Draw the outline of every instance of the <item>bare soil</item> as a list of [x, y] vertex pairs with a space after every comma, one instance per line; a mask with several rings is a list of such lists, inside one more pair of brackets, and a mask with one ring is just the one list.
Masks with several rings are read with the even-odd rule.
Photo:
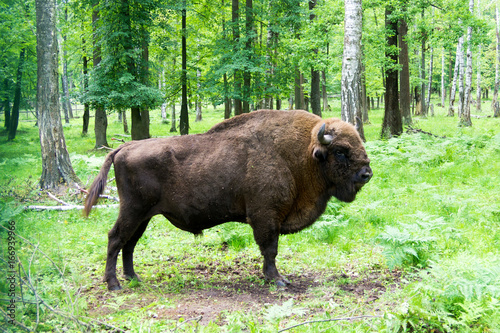
[[[202, 324], [212, 322], [223, 325], [226, 312], [238, 311], [249, 312], [258, 312], [269, 305], [280, 304], [292, 297], [297, 303], [302, 302], [323, 300], [327, 302], [333, 300], [342, 304], [346, 298], [354, 299], [355, 303], [365, 306], [374, 311], [378, 310], [374, 302], [389, 289], [394, 290], [401, 286], [401, 272], [382, 270], [375, 268], [369, 269], [362, 273], [356, 272], [354, 266], [345, 268], [343, 273], [327, 275], [323, 273], [306, 271], [298, 275], [285, 275], [293, 283], [286, 288], [277, 288], [262, 281], [262, 274], [255, 264], [248, 268], [236, 262], [232, 270], [222, 268], [222, 273], [215, 262], [209, 266], [199, 265], [189, 271], [195, 272], [201, 283], [195, 286], [187, 286], [177, 291], [169, 291], [168, 276], [158, 275], [156, 283], [144, 282], [149, 287], [130, 288], [122, 281], [123, 290], [116, 292], [108, 292], [103, 289], [105, 284], [96, 276], [93, 286], [83, 291], [92, 300], [89, 306], [89, 316], [97, 318], [122, 310], [139, 310], [162, 298], [169, 300], [170, 306], [151, 307], [147, 314], [150, 318], [165, 319], [177, 321], [182, 318], [186, 320], [195, 320]], [[322, 308], [309, 309], [308, 315], [323, 312]], [[259, 279], [249, 279], [247, 274], [255, 274]], [[216, 279], [220, 273], [224, 274], [224, 281]], [[123, 299], [120, 304], [116, 305], [115, 298]]]

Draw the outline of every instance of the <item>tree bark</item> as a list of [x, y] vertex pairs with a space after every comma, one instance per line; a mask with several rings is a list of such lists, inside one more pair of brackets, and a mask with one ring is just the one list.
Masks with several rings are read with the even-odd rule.
[[55, 0], [36, 0], [36, 16], [37, 58], [37, 108], [42, 161], [42, 173], [39, 184], [42, 189], [56, 189], [64, 182], [71, 186], [79, 181], [73, 170], [67, 149], [63, 132], [59, 107], [58, 62], [58, 51], [56, 33], [56, 15]]
[[[95, 148], [105, 147], [109, 147], [107, 140], [107, 117], [106, 112], [103, 105], [97, 104], [95, 107], [95, 123], [94, 127], [95, 139]], [[93, 62], [94, 70], [99, 70], [100, 66], [101, 58], [101, 50], [98, 39], [97, 32], [97, 26], [99, 18], [99, 2], [97, 1], [94, 5], [92, 14], [93, 28], [93, 41], [94, 45], [93, 56]]]
[[322, 96], [323, 112], [325, 112], [329, 111], [328, 103], [328, 99], [326, 83], [326, 70], [321, 71], [322, 80], [321, 78], [322, 88]]
[[431, 91], [432, 87], [433, 66], [433, 48], [431, 45], [430, 51], [430, 55], [429, 72], [429, 76], [427, 89], [427, 93], [425, 105], [425, 113], [423, 114], [426, 118], [428, 116], [430, 104]]
[[[233, 42], [233, 52], [235, 55], [239, 53], [239, 43], [240, 39], [239, 24], [239, 0], [232, 0], [232, 20]], [[235, 69], [234, 74], [234, 115], [239, 115], [243, 112], [242, 101], [241, 72], [239, 69]]]
[[[395, 52], [386, 53], [386, 57], [391, 60], [391, 66], [387, 66], [385, 70], [386, 82], [386, 91], [384, 101], [385, 105], [385, 109], [381, 136], [387, 138], [400, 135], [402, 132], [402, 118], [399, 106], [398, 76], [398, 72], [395, 66], [397, 64], [398, 56]], [[397, 22], [391, 20], [392, 10], [388, 5], [385, 10], [386, 24], [386, 29], [387, 33], [386, 38], [386, 42], [390, 49], [392, 47], [397, 47]]]
[[187, 34], [186, 25], [186, 0], [183, 0], [182, 5], [182, 51], [181, 49], [182, 56], [182, 67], [181, 80], [182, 92], [181, 101], [180, 126], [180, 134], [185, 135], [189, 134], [189, 119], [188, 112], [187, 89], [187, 61], [186, 38]]
[[[357, 116], [362, 120], [361, 99], [361, 48], [362, 26], [362, 9], [361, 0], [345, 0], [345, 19], [344, 46], [342, 66], [341, 91], [341, 114], [342, 120], [355, 125]], [[362, 129], [362, 121], [361, 124], [357, 124], [358, 128]], [[358, 130], [364, 141], [364, 134]]]
[[[471, 49], [472, 37], [472, 28], [470, 25], [467, 30], [467, 59], [467, 64], [465, 76], [464, 101], [463, 111], [460, 117], [460, 126], [472, 126], [470, 114], [470, 107], [472, 96], [471, 92], [472, 84], [472, 53]], [[473, 14], [474, 4], [474, 0], [469, 0], [469, 9], [471, 14]]]
[[408, 44], [406, 40], [408, 29], [407, 22], [403, 19], [399, 19], [398, 36], [399, 44], [400, 46], [399, 61], [402, 67], [400, 74], [400, 106], [404, 125], [408, 125], [412, 124], [410, 105], [411, 98], [410, 93], [410, 78], [409, 61]]
[[11, 112], [10, 105], [9, 86], [9, 79], [5, 77], [4, 82], [4, 90], [6, 93], [3, 102], [4, 116], [5, 114], [4, 122], [4, 126], [7, 130], [8, 129], [10, 125]]
[[444, 109], [445, 107], [446, 94], [445, 83], [445, 49], [444, 46], [442, 50], [441, 65], [442, 69], [441, 74], [441, 104]]
[[[448, 116], [453, 117], [455, 112], [454, 110], [454, 106], [457, 87], [457, 82], [460, 78], [460, 66], [461, 56], [463, 44], [463, 39], [464, 38], [460, 37], [457, 44], [456, 57], [454, 69], [453, 80], [451, 89], [450, 93], [449, 104]], [[460, 98], [459, 100], [459, 105], [460, 103]]]
[[[87, 92], [88, 88], [88, 59], [86, 54], [85, 45], [85, 39], [82, 39], [83, 49], [84, 54], [83, 57], [83, 76], [84, 74], [83, 83], [83, 88], [84, 92]], [[87, 135], [90, 117], [90, 107], [88, 102], [84, 103], [83, 124], [82, 131], [82, 135]]]
[[[499, 20], [498, 5], [496, 5], [495, 10], [495, 19], [496, 27], [495, 31], [496, 35], [496, 55], [495, 78], [494, 93], [492, 101], [492, 109], [495, 110], [495, 105], [498, 99], [498, 92], [500, 84], [499, 68], [500, 56], [500, 45]], [[497, 114], [496, 113], [494, 110], [494, 114]]]
[[201, 100], [201, 96], [199, 91], [201, 90], [201, 81], [200, 83], [201, 76], [201, 72], [198, 67], [196, 75], [197, 77], [197, 91], [198, 89], [196, 96], [196, 108], [195, 106], [196, 111], [196, 115], [195, 122], [203, 121], [202, 120], [202, 115]]
[[14, 140], [17, 131], [19, 119], [19, 114], [21, 95], [22, 82], [22, 78], [23, 68], [25, 60], [25, 48], [24, 45], [20, 52], [15, 88], [14, 99], [11, 116], [9, 127], [8, 141]]
[[[316, 69], [312, 65], [311, 70], [311, 80], [310, 95], [311, 109], [312, 113], [317, 115], [321, 117], [321, 99], [320, 82], [321, 84], [320, 75], [320, 71]], [[309, 3], [310, 17], [310, 21], [313, 22], [316, 16], [314, 13], [314, 9], [318, 0], [310, 0]], [[318, 50], [317, 48], [313, 50], [314, 55], [318, 55]], [[361, 0], [358, 1], [361, 3]]]
[[[251, 55], [252, 51], [252, 47], [253, 21], [253, 4], [252, 0], [246, 0], [245, 17], [246, 43], [245, 41], [246, 59], [248, 64], [253, 60]], [[243, 75], [243, 108], [242, 112], [246, 113], [250, 112], [251, 90], [251, 72], [247, 65], [244, 70]]]

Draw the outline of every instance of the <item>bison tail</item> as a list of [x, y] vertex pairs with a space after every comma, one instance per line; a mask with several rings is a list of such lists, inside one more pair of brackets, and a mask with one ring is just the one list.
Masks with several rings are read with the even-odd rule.
[[97, 202], [100, 196], [103, 192], [106, 185], [106, 182], [109, 171], [114, 161], [114, 157], [120, 149], [118, 148], [107, 155], [98, 175], [92, 184], [88, 192], [85, 202], [83, 210], [84, 217], [85, 215], [87, 218], [92, 208]]

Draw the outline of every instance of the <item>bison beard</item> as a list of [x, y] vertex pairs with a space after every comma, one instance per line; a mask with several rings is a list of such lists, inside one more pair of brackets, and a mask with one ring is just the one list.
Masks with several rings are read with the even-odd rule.
[[108, 173], [113, 163], [120, 200], [120, 209], [117, 221], [108, 234], [107, 260], [104, 279], [110, 291], [121, 288], [116, 275], [117, 256], [122, 250], [124, 275], [128, 279], [138, 278], [133, 267], [133, 250], [152, 217], [160, 213], [178, 228], [196, 234], [205, 229], [230, 221], [245, 222], [252, 227], [255, 239], [264, 258], [263, 272], [266, 280], [284, 286], [289, 283], [278, 271], [275, 264], [279, 235], [300, 231], [313, 223], [324, 212], [327, 202], [332, 196], [347, 202], [353, 201], [357, 193], [372, 177], [369, 161], [361, 140], [354, 127], [337, 119], [323, 120], [318, 116], [302, 111], [284, 111], [262, 110], [232, 118], [214, 126], [211, 130], [203, 134], [128, 142], [108, 154], [98, 175], [91, 187], [85, 203], [84, 214], [88, 215], [104, 189]]

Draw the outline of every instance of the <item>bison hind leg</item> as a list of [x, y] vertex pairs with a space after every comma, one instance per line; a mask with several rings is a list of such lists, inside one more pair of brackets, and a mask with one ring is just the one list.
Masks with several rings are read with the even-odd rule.
[[148, 220], [143, 221], [129, 240], [125, 244], [122, 250], [122, 254], [124, 275], [125, 279], [130, 280], [137, 279], [140, 283], [141, 280], [139, 276], [135, 273], [133, 265], [133, 253], [136, 245], [138, 241], [141, 237], [146, 229], [150, 220], [151, 219], [146, 219]]
[[121, 288], [120, 284], [116, 276], [116, 267], [118, 255], [121, 249], [123, 253], [124, 272], [126, 277], [137, 278], [133, 269], [133, 251], [138, 240], [142, 235], [147, 226], [149, 219], [145, 219], [145, 216], [141, 214], [133, 214], [129, 211], [125, 212], [121, 208], [118, 218], [113, 227], [108, 234], [108, 243], [106, 265], [104, 277], [104, 281], [107, 282], [108, 290], [120, 290]]

